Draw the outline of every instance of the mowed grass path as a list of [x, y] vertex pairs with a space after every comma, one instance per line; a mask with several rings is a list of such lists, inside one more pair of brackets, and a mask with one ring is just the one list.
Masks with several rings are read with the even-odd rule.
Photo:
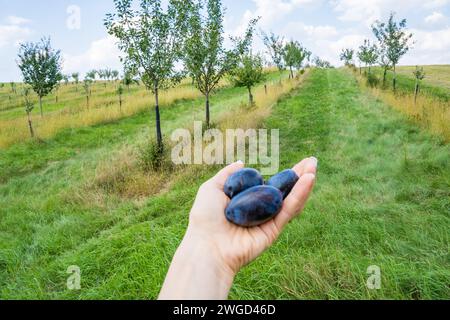
[[[449, 193], [450, 181], [449, 146], [418, 129], [389, 107], [362, 93], [351, 74], [342, 70], [314, 70], [300, 90], [275, 106], [272, 116], [265, 122], [266, 128], [280, 128], [281, 168], [288, 168], [304, 157], [314, 155], [320, 159], [317, 188], [302, 217], [291, 223], [276, 244], [255, 262], [244, 269], [237, 277], [230, 298], [267, 299], [277, 298], [286, 299], [403, 298], [412, 299], [449, 298], [450, 273], [449, 268]], [[0, 187], [1, 205], [0, 298], [122, 299], [147, 299], [156, 298], [172, 257], [183, 236], [188, 220], [188, 213], [199, 185], [216, 172], [217, 168], [200, 168], [195, 176], [184, 177], [169, 190], [140, 204], [111, 197], [105, 205], [80, 202], [82, 189], [71, 186], [79, 180], [84, 168], [75, 162], [91, 160], [109, 150], [101, 147], [33, 174], [17, 178]], [[70, 291], [66, 289], [67, 268], [72, 265], [80, 266], [82, 274], [81, 291]], [[372, 265], [380, 266], [382, 274], [382, 289], [373, 291], [366, 288], [367, 268]], [[42, 200], [34, 199], [42, 193]]]

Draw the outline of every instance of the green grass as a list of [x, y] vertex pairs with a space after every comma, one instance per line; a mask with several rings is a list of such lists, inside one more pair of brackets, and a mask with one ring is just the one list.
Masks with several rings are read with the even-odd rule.
[[[426, 76], [423, 82], [428, 85], [446, 88], [448, 92], [450, 89], [450, 65], [427, 65], [418, 67], [423, 68]], [[414, 66], [400, 66], [397, 70], [399, 74], [409, 77], [414, 78], [413, 73], [417, 68]]]
[[[441, 66], [424, 66], [424, 70], [426, 75], [425, 79], [420, 84], [421, 92], [439, 99], [446, 101], [450, 100], [450, 79], [448, 75], [450, 71], [450, 65], [445, 65]], [[414, 94], [415, 86], [415, 79], [413, 73], [416, 67], [405, 67], [398, 67], [397, 74], [397, 89], [401, 92], [412, 94]], [[378, 67], [374, 67], [370, 69], [379, 79], [382, 83], [383, 73], [382, 68]], [[386, 85], [392, 89], [393, 77], [393, 71], [388, 71], [386, 79]]]
[[[450, 295], [449, 244], [450, 176], [449, 147], [436, 138], [421, 131], [392, 109], [362, 92], [351, 74], [341, 70], [314, 70], [302, 88], [276, 105], [264, 126], [280, 129], [281, 168], [287, 168], [306, 156], [316, 155], [320, 161], [317, 188], [302, 217], [291, 223], [275, 245], [238, 275], [231, 292], [231, 299], [359, 299], [363, 298], [416, 299], [448, 299]], [[153, 120], [147, 112], [114, 123], [62, 133], [43, 145], [20, 144], [12, 147], [0, 154], [3, 181], [0, 185], [0, 298], [55, 299], [145, 299], [156, 298], [173, 255], [184, 234], [188, 219], [188, 213], [199, 185], [217, 171], [215, 167], [198, 167], [195, 175], [181, 176], [169, 190], [144, 201], [123, 199], [113, 194], [104, 195], [99, 202], [90, 201], [84, 186], [90, 181], [99, 162], [111, 158], [112, 153], [127, 144], [134, 144], [148, 135]], [[204, 116], [199, 101], [182, 101], [163, 110], [164, 133]], [[228, 88], [218, 93], [213, 102], [213, 118], [240, 105], [246, 98], [245, 90]], [[370, 291], [365, 287], [367, 266], [378, 265], [382, 273], [382, 290]], [[78, 264], [82, 273], [81, 291], [70, 291], [66, 289], [67, 267]]]

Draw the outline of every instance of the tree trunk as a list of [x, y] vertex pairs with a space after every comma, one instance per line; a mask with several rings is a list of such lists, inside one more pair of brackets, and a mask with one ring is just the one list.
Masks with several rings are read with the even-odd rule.
[[253, 106], [254, 102], [253, 95], [251, 89], [251, 87], [248, 87], [249, 98], [249, 102], [250, 106]]
[[415, 87], [414, 100], [414, 104], [415, 106], [417, 102], [417, 98], [419, 91], [419, 84], [417, 80], [416, 81]]
[[290, 79], [293, 79], [294, 78], [293, 71], [292, 67], [290, 67]]
[[385, 87], [386, 83], [387, 72], [387, 68], [388, 67], [384, 66], [383, 82], [383, 88]]
[[30, 112], [27, 112], [28, 120], [28, 124], [30, 132], [31, 138], [34, 138], [34, 132], [33, 128], [32, 123]]
[[122, 112], [122, 95], [119, 95], [119, 107], [121, 114]]
[[39, 104], [41, 117], [43, 118], [43, 109], [42, 102], [42, 98], [43, 97], [39, 96]]
[[207, 128], [210, 128], [210, 108], [209, 91], [206, 95], [206, 122]]
[[395, 94], [396, 91], [396, 67], [394, 64], [393, 69], [393, 90]]
[[88, 110], [89, 108], [89, 95], [86, 95], [86, 106]]
[[268, 92], [267, 84], [264, 85], [265, 93], [267, 96]]
[[156, 122], [156, 126], [157, 142], [159, 151], [162, 152], [163, 150], [163, 145], [161, 127], [161, 123], [159, 105], [159, 89], [157, 84], [155, 84], [155, 110]]

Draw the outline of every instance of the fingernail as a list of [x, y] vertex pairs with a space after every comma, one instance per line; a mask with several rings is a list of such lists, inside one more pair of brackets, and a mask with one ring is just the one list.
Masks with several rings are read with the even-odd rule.
[[245, 163], [241, 160], [239, 160], [235, 163], [238, 164], [243, 164]]
[[317, 166], [319, 162], [317, 158], [315, 157], [311, 157], [310, 159], [314, 161], [315, 161], [316, 165]]
[[316, 180], [316, 175], [312, 173], [308, 173], [302, 176], [305, 177], [310, 177], [312, 181], [313, 180]]

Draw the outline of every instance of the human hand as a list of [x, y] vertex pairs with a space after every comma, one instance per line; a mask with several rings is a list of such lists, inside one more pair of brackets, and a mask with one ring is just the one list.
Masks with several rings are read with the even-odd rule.
[[190, 219], [188, 228], [182, 244], [178, 250], [160, 295], [161, 299], [169, 298], [192, 299], [225, 299], [231, 286], [235, 275], [241, 268], [255, 259], [274, 243], [286, 225], [302, 211], [314, 186], [317, 167], [317, 158], [307, 158], [296, 165], [293, 169], [300, 178], [288, 197], [284, 201], [281, 212], [272, 220], [260, 226], [249, 228], [244, 228], [233, 224], [227, 221], [224, 212], [230, 201], [223, 191], [224, 184], [229, 176], [244, 167], [242, 161], [232, 164], [223, 169], [214, 177], [201, 186], [190, 214]]

